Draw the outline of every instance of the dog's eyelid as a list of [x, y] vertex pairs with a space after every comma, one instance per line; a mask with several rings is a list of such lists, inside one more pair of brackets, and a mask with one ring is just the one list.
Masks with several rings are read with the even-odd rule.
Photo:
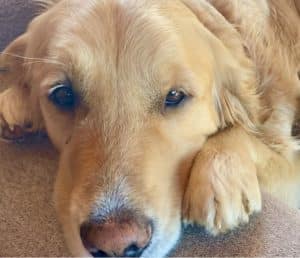
[[174, 86], [170, 88], [165, 94], [166, 97], [170, 92], [174, 91], [183, 93], [185, 96], [189, 98], [194, 97], [195, 94], [194, 94], [193, 90], [190, 89], [186, 87], [180, 86]]
[[185, 87], [184, 87], [180, 85], [174, 85], [168, 89], [165, 93], [166, 96], [169, 92], [174, 91], [180, 91], [184, 93], [185, 94], [186, 94], [186, 90]]
[[73, 88], [70, 86], [66, 85], [63, 83], [56, 83], [54, 86], [49, 89], [48, 93], [49, 95], [53, 93], [53, 92], [59, 88], [66, 87], [68, 87]]
[[52, 85], [48, 92], [49, 94], [53, 93], [56, 89], [63, 87], [68, 87], [72, 89], [73, 89], [73, 87], [71, 81], [68, 79], [64, 80], [61, 80], [57, 81], [54, 83]]
[[174, 90], [180, 92], [181, 92], [187, 96], [188, 97], [193, 97], [195, 94], [194, 88], [188, 85], [184, 84], [177, 84], [173, 85], [166, 91], [164, 95], [166, 96], [168, 93]]

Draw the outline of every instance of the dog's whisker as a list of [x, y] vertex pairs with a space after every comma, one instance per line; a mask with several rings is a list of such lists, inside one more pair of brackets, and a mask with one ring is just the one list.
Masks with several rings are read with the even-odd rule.
[[36, 60], [38, 61], [25, 62], [24, 65], [29, 65], [41, 63], [48, 64], [61, 65], [59, 66], [65, 67], [65, 64], [52, 60]]
[[31, 57], [27, 57], [20, 55], [16, 54], [2, 51], [2, 53], [0, 50], [0, 54], [3, 55], [5, 55], [13, 57], [22, 59], [35, 60], [44, 60], [46, 59], [38, 58]]
[[0, 50], [0, 54], [9, 56], [26, 60], [29, 60], [33, 62], [26, 62], [25, 64], [43, 63], [54, 64], [64, 66], [66, 65], [62, 63], [52, 59], [43, 58], [27, 57], [12, 53], [6, 52], [1, 52]]

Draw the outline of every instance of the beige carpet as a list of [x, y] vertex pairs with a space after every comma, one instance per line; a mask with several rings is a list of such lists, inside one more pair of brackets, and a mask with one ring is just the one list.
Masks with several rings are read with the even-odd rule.
[[[9, 145], [4, 143], [0, 143], [0, 256], [65, 256], [69, 254], [63, 240], [59, 225], [56, 220], [51, 199], [57, 161], [57, 154], [48, 142], [44, 141], [40, 143], [33, 143]], [[200, 229], [190, 229], [186, 231], [177, 248], [172, 255], [177, 256], [300, 256], [300, 211], [292, 210], [268, 196], [264, 201], [264, 208], [262, 213], [251, 220], [251, 224], [237, 231], [221, 237], [215, 238], [209, 237]], [[31, 0], [0, 0], [0, 50], [11, 40], [25, 29], [26, 24], [31, 17], [34, 9]]]

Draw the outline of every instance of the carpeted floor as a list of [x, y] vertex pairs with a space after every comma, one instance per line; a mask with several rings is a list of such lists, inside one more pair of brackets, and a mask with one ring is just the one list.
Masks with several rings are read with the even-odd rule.
[[[0, 256], [67, 256], [68, 252], [65, 246], [59, 226], [56, 220], [51, 198], [57, 162], [57, 154], [46, 140], [41, 143], [29, 144], [10, 144], [0, 143], [0, 243]], [[216, 238], [207, 236], [201, 229], [190, 229], [186, 231], [177, 249], [173, 254], [177, 256], [263, 256], [267, 255], [278, 256], [300, 256], [300, 215], [299, 211], [289, 209], [279, 202], [267, 197], [264, 202], [264, 209], [263, 213], [253, 218], [250, 225], [230, 234]]]
[[[0, 143], [0, 256], [68, 256], [69, 254], [65, 246], [52, 204], [52, 193], [57, 161], [57, 154], [46, 140], [40, 143], [14, 144]], [[300, 256], [300, 211], [292, 210], [269, 196], [265, 196], [263, 212], [251, 220], [249, 225], [227, 235], [216, 238], [208, 236], [200, 229], [187, 229], [172, 256]], [[22, 32], [35, 10], [30, 0], [0, 0], [0, 50], [13, 38]]]

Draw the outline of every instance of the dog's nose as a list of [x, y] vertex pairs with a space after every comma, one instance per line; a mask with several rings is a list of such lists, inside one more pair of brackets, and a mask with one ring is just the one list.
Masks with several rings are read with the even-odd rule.
[[145, 219], [133, 219], [128, 218], [124, 220], [116, 219], [112, 218], [100, 223], [91, 222], [83, 224], [80, 231], [82, 240], [88, 251], [95, 257], [139, 257], [148, 245], [150, 241], [152, 233], [152, 227], [150, 222]]

